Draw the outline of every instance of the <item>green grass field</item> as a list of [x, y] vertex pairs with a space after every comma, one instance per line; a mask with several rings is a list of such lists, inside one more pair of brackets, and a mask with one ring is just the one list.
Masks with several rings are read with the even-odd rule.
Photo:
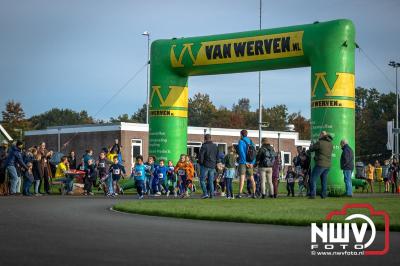
[[[309, 226], [313, 222], [320, 223], [324, 221], [327, 214], [333, 210], [340, 210], [347, 203], [370, 203], [377, 210], [385, 210], [390, 216], [391, 223], [389, 228], [393, 231], [400, 231], [400, 199], [397, 197], [375, 198], [328, 198], [324, 200], [320, 199], [310, 200], [303, 197], [288, 198], [290, 197], [281, 197], [277, 199], [241, 199], [229, 200], [222, 198], [210, 200], [195, 199], [181, 200], [162, 199], [158, 200], [127, 201], [119, 203], [114, 206], [115, 210], [126, 212], [156, 216], [161, 216], [192, 219], [250, 223], [265, 224], [288, 225]], [[380, 218], [373, 219], [378, 230], [384, 230], [384, 220]]]

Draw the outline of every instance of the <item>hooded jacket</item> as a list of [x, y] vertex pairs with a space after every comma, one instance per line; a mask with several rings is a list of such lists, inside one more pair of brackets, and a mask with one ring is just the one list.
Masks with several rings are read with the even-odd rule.
[[312, 145], [309, 150], [311, 152], [315, 152], [315, 156], [314, 158], [316, 165], [322, 167], [326, 168], [330, 168], [331, 166], [332, 154], [333, 146], [332, 142], [333, 138], [328, 134], [320, 138], [319, 141]]
[[27, 167], [24, 162], [22, 156], [21, 150], [17, 147], [15, 145], [11, 147], [6, 161], [6, 167], [8, 166], [12, 166], [17, 167], [18, 165], [23, 168], [26, 169], [27, 169]]

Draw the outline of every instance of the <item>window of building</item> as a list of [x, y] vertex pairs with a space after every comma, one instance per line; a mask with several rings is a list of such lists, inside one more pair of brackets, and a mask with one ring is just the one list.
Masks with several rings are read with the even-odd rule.
[[200, 142], [188, 142], [187, 145], [187, 154], [192, 157], [195, 153], [198, 157], [202, 143]]
[[281, 154], [282, 161], [285, 166], [290, 165], [291, 165], [291, 154], [290, 152], [286, 152], [282, 151]]
[[143, 148], [143, 144], [141, 139], [132, 139], [131, 142], [131, 161], [132, 165], [136, 160], [136, 156], [141, 155], [142, 155]]
[[221, 152], [225, 154], [227, 154], [227, 144], [225, 143], [214, 143], [216, 144], [218, 148], [218, 152], [221, 153]]

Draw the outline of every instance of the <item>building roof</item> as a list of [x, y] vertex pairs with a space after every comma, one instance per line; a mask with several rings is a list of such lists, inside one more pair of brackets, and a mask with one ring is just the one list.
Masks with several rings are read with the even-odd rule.
[[[109, 124], [96, 124], [82, 125], [62, 126], [52, 127], [42, 130], [25, 131], [25, 136], [47, 135], [52, 134], [85, 133], [111, 131], [129, 131], [148, 132], [149, 130], [148, 124], [138, 123], [133, 123], [119, 122], [121, 123]], [[188, 126], [188, 134], [197, 135], [203, 135], [205, 132], [216, 136], [229, 136], [240, 137], [240, 133], [241, 129], [215, 128], [203, 127], [196, 127]], [[299, 132], [277, 131], [266, 131], [262, 130], [262, 137], [270, 138], [295, 139], [295, 145], [307, 146], [311, 145], [309, 140], [299, 140]], [[248, 130], [248, 136], [251, 137], [258, 138], [259, 134], [258, 130]]]

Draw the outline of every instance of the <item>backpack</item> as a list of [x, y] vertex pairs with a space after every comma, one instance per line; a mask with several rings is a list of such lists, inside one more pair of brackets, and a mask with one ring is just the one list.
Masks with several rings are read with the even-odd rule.
[[262, 154], [264, 155], [262, 160], [261, 161], [262, 166], [265, 167], [272, 167], [274, 163], [276, 155], [275, 151], [272, 151], [268, 149], [264, 148], [261, 148], [265, 150], [266, 151]]
[[249, 142], [251, 143], [244, 142], [246, 143], [246, 161], [249, 162], [253, 162], [255, 160], [256, 156], [256, 150], [253, 144], [253, 143]]

